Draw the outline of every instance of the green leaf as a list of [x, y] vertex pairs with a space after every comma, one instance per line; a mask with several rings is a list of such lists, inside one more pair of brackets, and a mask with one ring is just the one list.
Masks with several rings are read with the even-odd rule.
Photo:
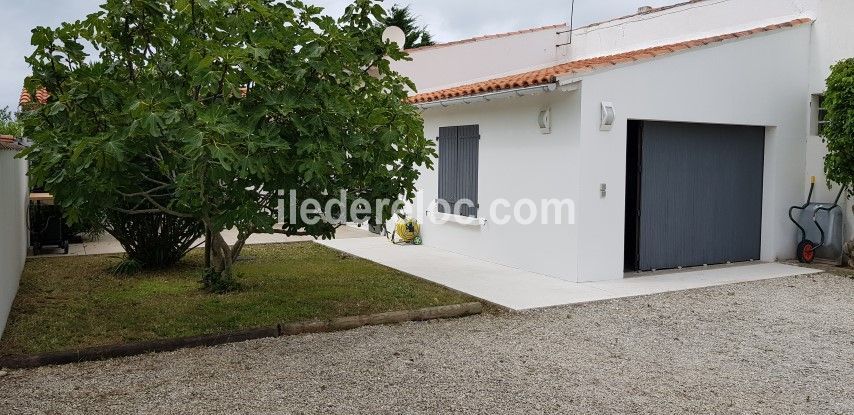
[[49, 106], [48, 115], [51, 116], [59, 114], [61, 112], [65, 111], [66, 109], [65, 105], [60, 102], [55, 102]]

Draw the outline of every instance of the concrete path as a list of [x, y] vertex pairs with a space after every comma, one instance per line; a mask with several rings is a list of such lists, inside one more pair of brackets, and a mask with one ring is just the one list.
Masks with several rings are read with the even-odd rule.
[[[117, 240], [108, 234], [103, 234], [99, 239], [78, 244], [71, 244], [68, 254], [73, 256], [124, 253], [124, 250]], [[250, 237], [246, 244], [252, 245], [276, 243], [287, 243], [313, 241], [315, 238], [304, 236], [298, 236], [290, 237], [278, 234], [255, 234]], [[341, 239], [354, 238], [369, 238], [375, 236], [363, 229], [347, 226], [338, 229], [336, 237]], [[232, 244], [237, 240], [237, 230], [229, 230], [224, 233], [224, 237], [227, 243]], [[38, 257], [65, 256], [57, 249], [45, 248], [45, 253]], [[204, 246], [202, 238], [198, 242], [199, 247]]]
[[574, 283], [514, 268], [475, 259], [458, 254], [426, 246], [405, 246], [393, 245], [383, 238], [357, 238], [317, 242], [328, 247], [379, 263], [514, 310], [522, 310], [588, 302], [744, 282], [821, 272], [816, 270], [775, 263], [762, 263], [729, 266], [595, 283]]

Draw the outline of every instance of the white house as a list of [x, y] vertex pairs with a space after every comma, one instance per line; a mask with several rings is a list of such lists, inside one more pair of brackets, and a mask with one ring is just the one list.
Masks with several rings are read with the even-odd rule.
[[[480, 259], [577, 282], [619, 279], [632, 271], [758, 260], [773, 261], [795, 257], [796, 235], [787, 215], [789, 206], [803, 203], [809, 176], [817, 176], [823, 184], [822, 159], [825, 149], [817, 134], [818, 100], [831, 64], [854, 55], [854, 2], [847, 0], [694, 0], [572, 30], [562, 25], [467, 40], [410, 51], [413, 61], [396, 63], [396, 69], [412, 78], [420, 90], [410, 101], [423, 110], [426, 136], [438, 139], [438, 168], [424, 171], [417, 186], [423, 191], [417, 204], [435, 214], [434, 200], [470, 198], [479, 206], [444, 224], [425, 222], [421, 230], [425, 244]], [[511, 213], [518, 200], [571, 200], [574, 204], [574, 223], [499, 223], [482, 219], [490, 213]], [[835, 191], [820, 185], [816, 199], [832, 201]], [[520, 205], [524, 217], [530, 206]]]

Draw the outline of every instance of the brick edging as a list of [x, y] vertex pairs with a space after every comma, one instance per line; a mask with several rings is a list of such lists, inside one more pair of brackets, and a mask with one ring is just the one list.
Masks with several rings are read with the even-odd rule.
[[480, 314], [483, 308], [482, 304], [477, 302], [459, 304], [404, 311], [399, 311], [368, 315], [337, 318], [325, 321], [315, 321], [280, 324], [276, 326], [266, 327], [209, 335], [176, 338], [93, 347], [74, 350], [27, 355], [0, 356], [0, 368], [19, 369], [93, 361], [132, 356], [150, 353], [171, 351], [188, 348], [220, 345], [258, 339], [313, 333], [322, 333], [348, 330], [364, 326], [390, 324], [412, 321], [423, 321], [437, 319], [456, 318]]

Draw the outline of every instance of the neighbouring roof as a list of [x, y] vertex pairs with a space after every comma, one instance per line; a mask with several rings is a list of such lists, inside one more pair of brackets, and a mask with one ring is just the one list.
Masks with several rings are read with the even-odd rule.
[[[51, 95], [46, 89], [42, 87], [37, 90], [35, 96], [35, 101], [39, 104], [46, 104], [48, 100]], [[29, 92], [24, 88], [21, 93], [19, 100], [19, 105], [24, 106], [33, 103], [33, 98]], [[244, 96], [248, 93], [248, 90], [245, 86], [239, 89]]]
[[430, 92], [420, 93], [409, 97], [409, 103], [418, 104], [476, 95], [513, 89], [530, 87], [554, 83], [557, 77], [572, 74], [579, 74], [624, 64], [647, 60], [656, 57], [711, 44], [747, 37], [761, 33], [798, 26], [813, 22], [808, 17], [743, 31], [648, 48], [616, 54], [573, 61], [541, 69]]
[[24, 148], [17, 140], [13, 139], [7, 139], [7, 136], [2, 136], [0, 139], [0, 151], [16, 151], [21, 150]]
[[420, 51], [437, 48], [457, 45], [461, 44], [478, 42], [488, 40], [536, 32], [548, 30], [562, 29], [567, 27], [567, 23], [561, 23], [559, 24], [551, 25], [540, 27], [503, 33], [487, 35], [443, 43], [438, 43], [433, 45], [407, 49], [406, 52]]
[[24, 88], [20, 95], [19, 101], [19, 105], [23, 106], [32, 103], [34, 98], [37, 103], [41, 104], [46, 104], [51, 94], [44, 88], [38, 88], [36, 92], [34, 97]]

